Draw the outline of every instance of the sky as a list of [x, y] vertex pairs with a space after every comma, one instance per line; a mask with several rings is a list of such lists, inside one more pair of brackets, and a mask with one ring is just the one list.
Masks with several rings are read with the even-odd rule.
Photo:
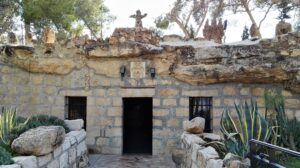
[[[141, 10], [142, 14], [147, 13], [147, 17], [143, 19], [143, 27], [149, 28], [151, 27], [155, 27], [154, 20], [155, 18], [164, 13], [167, 13], [171, 8], [175, 0], [106, 0], [105, 2], [106, 6], [110, 9], [110, 13], [116, 16], [118, 18], [111, 24], [110, 28], [104, 31], [106, 36], [110, 36], [116, 27], [134, 27], [136, 21], [128, 16], [135, 14], [135, 11], [139, 9]], [[226, 33], [226, 42], [232, 42], [241, 41], [241, 36], [245, 25], [249, 27], [251, 26], [251, 22], [248, 16], [244, 13], [233, 14], [228, 12], [223, 15], [223, 20], [228, 19], [228, 27]], [[276, 18], [278, 14], [274, 11], [273, 11], [263, 23], [261, 31], [263, 38], [270, 38], [274, 37], [275, 31], [275, 27], [278, 22]], [[181, 31], [176, 25], [172, 25], [168, 30], [164, 31], [164, 34], [175, 34], [184, 35]], [[258, 10], [257, 9], [254, 13], [256, 21], [263, 17], [263, 13]]]

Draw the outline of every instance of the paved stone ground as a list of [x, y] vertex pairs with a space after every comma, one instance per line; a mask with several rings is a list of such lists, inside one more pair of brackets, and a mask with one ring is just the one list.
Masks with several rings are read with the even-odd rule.
[[172, 161], [171, 157], [169, 156], [160, 156], [140, 155], [89, 155], [89, 158], [90, 164], [89, 168], [175, 168], [175, 164]]

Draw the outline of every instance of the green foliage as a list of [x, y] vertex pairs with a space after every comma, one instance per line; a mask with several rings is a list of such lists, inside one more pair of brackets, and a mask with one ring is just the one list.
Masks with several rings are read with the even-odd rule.
[[10, 153], [5, 150], [7, 149], [5, 149], [0, 146], [0, 165], [8, 165], [13, 163], [12, 159], [11, 159], [12, 157]]
[[243, 32], [242, 36], [242, 40], [246, 40], [249, 39], [249, 28], [248, 30], [247, 26], [245, 26]]
[[157, 28], [166, 29], [168, 28], [170, 22], [169, 21], [166, 17], [161, 15], [162, 16], [157, 17], [154, 22]]
[[31, 22], [33, 24], [35, 29], [41, 29], [45, 27], [43, 26], [50, 26], [48, 27], [54, 26], [58, 29], [64, 29], [68, 31], [71, 29], [72, 22], [76, 20], [75, 16], [74, 15], [74, 0], [62, 0], [64, 1], [58, 0], [23, 0], [22, 3], [23, 11], [22, 16], [25, 22], [28, 26]]
[[271, 143], [275, 145], [281, 146], [289, 148], [293, 150], [300, 150], [300, 121], [298, 121], [295, 117], [293, 118], [288, 118], [285, 112], [285, 109], [284, 98], [281, 93], [281, 90], [277, 89], [270, 89], [265, 91], [264, 96], [265, 102], [266, 112], [265, 116], [268, 120], [273, 129], [273, 134], [271, 138]]
[[10, 145], [10, 136], [11, 130], [17, 127], [18, 125], [18, 123], [16, 121], [16, 116], [17, 110], [12, 108], [10, 108], [2, 107], [1, 113], [0, 116], [0, 144]]
[[238, 155], [242, 157], [246, 157], [249, 152], [249, 140], [254, 139], [262, 141], [268, 141], [271, 134], [270, 128], [267, 121], [262, 117], [258, 111], [257, 103], [252, 101], [249, 105], [246, 101], [244, 104], [241, 103], [238, 105], [235, 104], [235, 110], [237, 117], [235, 120], [228, 108], [223, 111], [220, 124], [221, 126], [221, 130], [224, 135], [225, 139], [225, 145], [226, 149], [230, 152]]
[[293, 8], [293, 5], [290, 0], [281, 0], [281, 2], [280, 2], [276, 5], [278, 10], [279, 10], [280, 14], [278, 17], [278, 19], [283, 20], [291, 18], [288, 14]]

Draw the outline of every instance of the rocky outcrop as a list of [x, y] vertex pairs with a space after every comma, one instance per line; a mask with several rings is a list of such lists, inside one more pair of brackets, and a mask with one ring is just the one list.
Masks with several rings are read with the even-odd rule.
[[[145, 29], [139, 30], [127, 28], [116, 29], [108, 44], [87, 44], [78, 48], [74, 47], [67, 49], [56, 44], [53, 50], [50, 54], [46, 54], [37, 46], [33, 47], [4, 46], [0, 46], [1, 54], [0, 60], [10, 61], [14, 64], [28, 71], [38, 73], [46, 73], [63, 75], [86, 66], [95, 70], [97, 74], [104, 74], [110, 77], [115, 77], [119, 76], [118, 71], [120, 67], [120, 62], [127, 64], [132, 61], [141, 60], [147, 62], [147, 66], [154, 66], [156, 69], [156, 74], [162, 76], [170, 76], [187, 83], [194, 85], [222, 83], [234, 82], [235, 83], [281, 83], [287, 89], [300, 94], [300, 33], [291, 33], [279, 36], [273, 39], [265, 39], [258, 41], [245, 41], [238, 43], [221, 45], [195, 41], [167, 42], [160, 43], [157, 35], [151, 31]], [[103, 72], [102, 64], [114, 70]]]
[[59, 126], [42, 126], [37, 128], [28, 131], [22, 134], [16, 139], [13, 142], [11, 146], [12, 150], [19, 154], [31, 155], [40, 156], [48, 154], [52, 152], [57, 147], [63, 143], [65, 136], [65, 131], [63, 127]]
[[200, 117], [195, 117], [195, 118], [189, 121], [184, 121], [183, 124], [184, 130], [190, 133], [196, 134], [200, 134], [204, 132], [203, 131], [205, 126], [205, 119]]
[[109, 40], [110, 45], [111, 44], [114, 44], [123, 43], [127, 41], [132, 42], [137, 42], [155, 45], [158, 45], [160, 40], [160, 38], [157, 33], [151, 30], [143, 28], [139, 29], [135, 28], [116, 28], [113, 33]]

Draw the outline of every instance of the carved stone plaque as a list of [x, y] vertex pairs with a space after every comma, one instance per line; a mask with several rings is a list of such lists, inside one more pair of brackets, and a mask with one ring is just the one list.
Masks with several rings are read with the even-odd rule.
[[145, 78], [146, 67], [146, 63], [144, 62], [131, 62], [130, 65], [130, 74], [131, 78], [138, 79]]

